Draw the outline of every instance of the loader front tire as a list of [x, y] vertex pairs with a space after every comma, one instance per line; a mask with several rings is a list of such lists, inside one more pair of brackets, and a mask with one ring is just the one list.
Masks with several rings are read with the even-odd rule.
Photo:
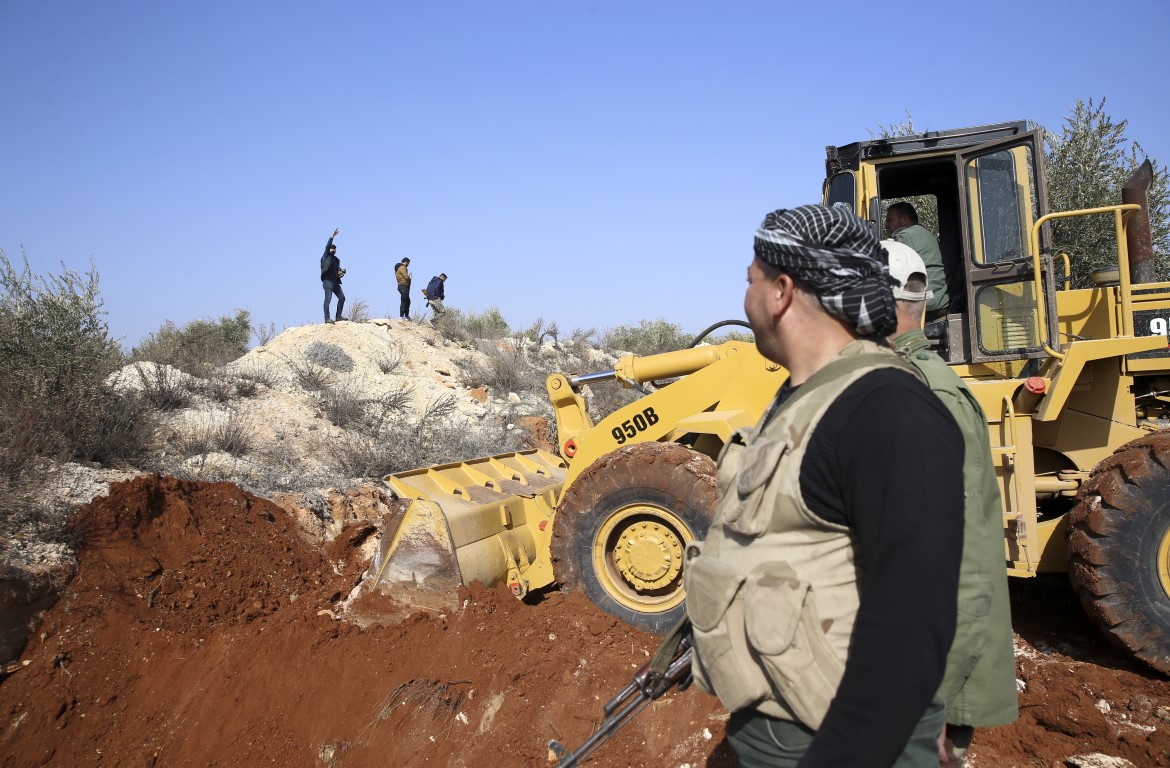
[[685, 596], [682, 585], [682, 557], [687, 543], [705, 537], [717, 503], [715, 484], [716, 465], [710, 458], [676, 443], [651, 443], [623, 447], [597, 460], [570, 485], [556, 515], [552, 548], [555, 575], [564, 589], [582, 589], [595, 605], [631, 626], [654, 634], [667, 632], [685, 614]]
[[1170, 674], [1170, 431], [1163, 431], [1129, 442], [1095, 468], [1081, 491], [1079, 501], [1069, 514], [1069, 570], [1071, 582], [1086, 612], [1112, 640], [1164, 674]]

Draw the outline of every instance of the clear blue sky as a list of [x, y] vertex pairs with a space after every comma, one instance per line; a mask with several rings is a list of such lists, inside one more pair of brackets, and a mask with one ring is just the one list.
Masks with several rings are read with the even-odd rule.
[[1170, 1], [1137, 0], [1105, 6], [1091, 0], [859, 3], [556, 1], [434, 2], [165, 2], [0, 0], [0, 249], [17, 261], [23, 249], [37, 272], [97, 266], [112, 332], [129, 347], [169, 319], [179, 324], [248, 307], [256, 321], [284, 327], [321, 320], [318, 258], [334, 226], [349, 299], [365, 299], [376, 315], [397, 315], [392, 266], [402, 255], [412, 258], [416, 294], [430, 276], [445, 270], [449, 305], [480, 311], [496, 305], [515, 328], [544, 317], [567, 331], [663, 317], [690, 331], [742, 314], [743, 279], [753, 232], [766, 211], [819, 200], [825, 146], [868, 138], [868, 131], [911, 116], [921, 131], [1028, 118], [1055, 129], [1078, 98], [1107, 98], [1107, 110], [1159, 163], [1170, 163], [1170, 109], [1164, 64]]

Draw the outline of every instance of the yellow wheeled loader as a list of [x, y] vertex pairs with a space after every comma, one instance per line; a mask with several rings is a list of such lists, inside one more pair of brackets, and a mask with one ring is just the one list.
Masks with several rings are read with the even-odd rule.
[[[1067, 570], [1087, 612], [1110, 637], [1150, 664], [1170, 675], [1170, 430], [1170, 283], [1155, 282], [1145, 196], [1150, 184], [1149, 164], [1132, 179], [1123, 202], [1097, 209], [1049, 213], [1046, 206], [1041, 135], [1019, 122], [827, 146], [823, 202], [845, 204], [880, 230], [886, 205], [909, 199], [935, 224], [952, 299], [947, 313], [924, 327], [935, 349], [968, 384], [985, 409], [1004, 506], [1005, 567], [1012, 577]], [[559, 455], [533, 451], [399, 473], [385, 478], [393, 493], [410, 507], [384, 535], [371, 571], [378, 586], [414, 602], [471, 581], [506, 582], [519, 598], [554, 584], [582, 589], [598, 606], [636, 627], [663, 632], [682, 614], [681, 557], [687, 541], [703, 536], [715, 505], [714, 458], [734, 430], [756, 423], [787, 374], [759, 355], [752, 345], [734, 341], [651, 356], [622, 358], [611, 372], [580, 375], [553, 374], [546, 383], [558, 424]], [[1087, 269], [1078, 255], [1051, 251], [1050, 222], [1073, 217], [1100, 219], [1112, 232], [1116, 269], [1099, 270], [1078, 289], [1072, 283]], [[593, 424], [581, 390], [598, 379], [615, 379], [632, 387], [655, 383], [653, 391]]]
[[[704, 536], [716, 503], [714, 457], [733, 431], [756, 422], [787, 373], [762, 357], [751, 343], [731, 341], [651, 356], [621, 358], [613, 371], [579, 376], [551, 375], [545, 383], [556, 413], [560, 456], [537, 450], [478, 459], [398, 473], [384, 478], [394, 496], [410, 503], [404, 514], [389, 524], [371, 568], [374, 584], [402, 601], [436, 607], [452, 604], [457, 585], [477, 580], [489, 585], [504, 581], [518, 598], [555, 583], [582, 588], [598, 606], [628, 623], [655, 633], [669, 629], [683, 613], [682, 556], [686, 543]], [[588, 383], [612, 378], [633, 386], [671, 382], [593, 424], [581, 391]]]

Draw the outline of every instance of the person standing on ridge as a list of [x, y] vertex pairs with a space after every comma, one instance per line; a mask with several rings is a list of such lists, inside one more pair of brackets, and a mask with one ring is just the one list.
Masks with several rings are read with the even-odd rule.
[[335, 320], [342, 320], [342, 313], [345, 301], [345, 296], [341, 287], [341, 278], [345, 275], [345, 270], [341, 268], [340, 261], [336, 254], [337, 249], [333, 242], [334, 238], [339, 234], [339, 229], [335, 228], [328, 240], [320, 264], [321, 279], [324, 292], [324, 303], [323, 307], [325, 323], [331, 323], [335, 321], [330, 319], [330, 305], [333, 295], [337, 297]]
[[395, 276], [397, 284], [397, 289], [400, 294], [400, 306], [399, 317], [403, 319], [409, 319], [409, 312], [411, 302], [409, 292], [411, 284], [411, 276], [408, 269], [410, 262], [409, 258], [404, 257], [395, 267]]

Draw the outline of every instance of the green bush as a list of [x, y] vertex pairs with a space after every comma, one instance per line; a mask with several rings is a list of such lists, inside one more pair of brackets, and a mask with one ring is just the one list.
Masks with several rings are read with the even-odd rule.
[[500, 339], [511, 335], [511, 330], [508, 323], [497, 308], [492, 307], [481, 313], [469, 312], [465, 314], [464, 319], [465, 326], [468, 332], [473, 338], [482, 339]]
[[745, 330], [739, 331], [728, 331], [717, 336], [708, 338], [707, 341], [713, 344], [718, 344], [730, 341], [736, 341], [748, 343], [754, 343], [754, 334], [749, 330]]
[[140, 409], [136, 414], [133, 396], [118, 395], [105, 386], [105, 378], [123, 364], [120, 346], [109, 334], [99, 290], [99, 277], [92, 266], [84, 276], [63, 266], [59, 275], [44, 276], [33, 273], [26, 258], [18, 269], [0, 249], [0, 394], [0, 489], [35, 482], [35, 473], [44, 460], [97, 460], [107, 462], [126, 461], [141, 454], [152, 432], [148, 416]]
[[650, 355], [685, 348], [691, 343], [691, 336], [687, 334], [677, 325], [660, 318], [652, 321], [641, 320], [637, 326], [623, 325], [604, 331], [603, 345], [610, 350], [630, 352], [639, 355]]
[[141, 343], [131, 350], [132, 361], [147, 361], [170, 365], [193, 375], [204, 375], [211, 369], [220, 367], [246, 354], [253, 331], [249, 310], [237, 310], [234, 316], [223, 316], [216, 320], [200, 319], [191, 321], [181, 328], [168, 319], [158, 331], [148, 335]]
[[433, 325], [444, 338], [461, 343], [479, 339], [500, 339], [511, 335], [510, 326], [497, 308], [493, 307], [481, 313], [466, 312], [449, 307], [444, 314], [436, 317], [433, 321]]
[[542, 316], [536, 319], [532, 325], [521, 331], [520, 335], [534, 342], [538, 345], [543, 344], [546, 339], [551, 339], [555, 345], [559, 340], [559, 327], [555, 321], [546, 322]]

